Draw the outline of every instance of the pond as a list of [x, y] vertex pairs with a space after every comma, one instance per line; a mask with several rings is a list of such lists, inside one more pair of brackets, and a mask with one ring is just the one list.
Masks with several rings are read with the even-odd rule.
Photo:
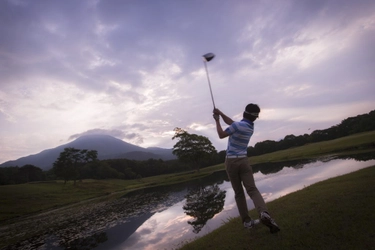
[[[200, 237], [223, 225], [229, 219], [238, 216], [233, 191], [224, 170], [202, 179], [176, 185], [140, 190], [129, 194], [115, 200], [109, 200], [77, 208], [66, 209], [44, 216], [35, 217], [12, 226], [7, 230], [7, 234], [22, 233], [22, 228], [29, 228], [34, 225], [37, 236], [5, 249], [137, 249], [176, 249], [186, 242], [195, 238]], [[363, 159], [350, 157], [343, 159], [325, 159], [309, 162], [300, 161], [257, 165], [253, 167], [256, 184], [266, 202], [268, 202], [317, 182], [361, 169], [375, 164], [374, 156], [362, 155]], [[50, 224], [48, 232], [43, 231], [37, 232], [37, 225]], [[247, 196], [248, 209], [254, 208], [251, 200]], [[6, 233], [2, 230], [2, 238]]]

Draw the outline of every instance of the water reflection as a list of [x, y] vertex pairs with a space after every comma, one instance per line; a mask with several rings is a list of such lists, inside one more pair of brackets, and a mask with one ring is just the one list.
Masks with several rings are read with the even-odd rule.
[[253, 170], [253, 174], [254, 173], [260, 172], [265, 175], [279, 172], [280, 171], [284, 168], [286, 167], [290, 167], [296, 169], [301, 168], [305, 165], [315, 161], [317, 160], [313, 160], [309, 159], [310, 160], [299, 160], [280, 162], [271, 162], [254, 165], [252, 166]]
[[359, 154], [354, 154], [346, 155], [338, 157], [336, 158], [343, 159], [353, 159], [357, 161], [368, 161], [374, 159], [375, 159], [375, 151], [373, 152], [371, 152]]
[[[28, 219], [0, 230], [1, 239], [10, 238], [14, 235], [31, 231], [34, 237], [11, 246], [4, 249], [167, 249], [176, 248], [184, 241], [205, 235], [220, 226], [229, 218], [238, 216], [233, 190], [224, 170], [213, 174], [206, 178], [172, 186], [140, 190], [126, 195], [119, 199], [103, 201], [77, 208], [64, 209]], [[303, 188], [316, 182], [360, 169], [375, 164], [375, 160], [363, 161], [369, 159], [374, 159], [374, 154], [347, 156], [342, 159], [323, 159], [316, 161], [275, 164], [266, 164], [253, 166], [257, 186], [267, 202]], [[39, 225], [48, 225], [48, 231], [38, 231]], [[247, 196], [248, 208], [253, 209], [252, 201]]]
[[189, 193], [185, 196], [186, 200], [183, 208], [186, 214], [194, 218], [194, 220], [188, 222], [188, 224], [193, 225], [193, 233], [199, 233], [209, 219], [213, 218], [215, 214], [220, 213], [223, 209], [225, 198], [226, 191], [222, 191], [217, 184], [209, 186], [201, 186], [195, 189], [189, 191]]

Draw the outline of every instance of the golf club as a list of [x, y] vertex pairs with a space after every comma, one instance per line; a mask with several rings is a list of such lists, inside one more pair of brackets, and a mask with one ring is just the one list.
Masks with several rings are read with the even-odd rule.
[[214, 99], [211, 86], [209, 75], [207, 67], [207, 62], [211, 61], [215, 56], [213, 53], [208, 53], [204, 55], [203, 54], [203, 59], [206, 71], [207, 77], [208, 82], [210, 91], [213, 104], [214, 108], [216, 108], [215, 105]]

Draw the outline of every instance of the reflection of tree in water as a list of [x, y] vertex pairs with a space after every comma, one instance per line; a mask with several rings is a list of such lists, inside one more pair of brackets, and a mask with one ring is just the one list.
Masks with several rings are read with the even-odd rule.
[[301, 160], [288, 161], [278, 162], [269, 162], [253, 165], [252, 164], [253, 173], [255, 173], [259, 171], [263, 174], [268, 175], [266, 174], [276, 173], [280, 171], [285, 167], [291, 167], [296, 169], [301, 168], [306, 164], [314, 162], [315, 160], [308, 159], [306, 160], [301, 159]]
[[193, 225], [193, 233], [199, 233], [209, 219], [213, 218], [213, 216], [223, 210], [226, 193], [226, 191], [222, 191], [217, 184], [215, 184], [210, 186], [202, 187], [192, 190], [185, 196], [186, 202], [183, 208], [186, 214], [195, 218], [193, 221], [188, 221], [188, 224]]
[[356, 154], [351, 154], [338, 156], [339, 159], [353, 159], [357, 161], [366, 161], [375, 159], [375, 152], [373, 151], [369, 152]]

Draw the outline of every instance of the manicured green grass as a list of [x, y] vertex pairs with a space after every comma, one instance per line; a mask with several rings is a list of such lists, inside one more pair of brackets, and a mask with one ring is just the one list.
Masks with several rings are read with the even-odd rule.
[[[84, 180], [81, 184], [79, 181], [75, 187], [71, 181], [64, 185], [63, 182], [30, 183], [26, 184], [0, 186], [0, 195], [1, 199], [0, 214], [0, 224], [7, 220], [44, 211], [51, 209], [73, 204], [78, 202], [119, 192], [127, 192], [141, 188], [162, 185], [167, 185], [199, 178], [206, 176], [216, 171], [220, 171], [224, 170], [224, 164], [219, 164], [214, 166], [201, 169], [199, 172], [192, 172], [162, 175], [145, 178], [138, 180]], [[249, 158], [252, 164], [281, 161], [296, 159], [306, 159], [335, 154], [345, 151], [352, 150], [358, 151], [368, 147], [375, 142], [375, 131], [371, 131], [329, 141], [311, 144], [286, 150]]]
[[[317, 183], [303, 189], [267, 203], [269, 210], [282, 230], [277, 234], [270, 234], [268, 228], [260, 224], [253, 229], [249, 230], [244, 229], [239, 218], [232, 218], [222, 226], [205, 236], [183, 246], [180, 250], [215, 249], [304, 249], [375, 249], [375, 233], [374, 229], [375, 213], [375, 194], [373, 185], [375, 177], [375, 166]], [[252, 217], [257, 218], [255, 210], [249, 211]]]

